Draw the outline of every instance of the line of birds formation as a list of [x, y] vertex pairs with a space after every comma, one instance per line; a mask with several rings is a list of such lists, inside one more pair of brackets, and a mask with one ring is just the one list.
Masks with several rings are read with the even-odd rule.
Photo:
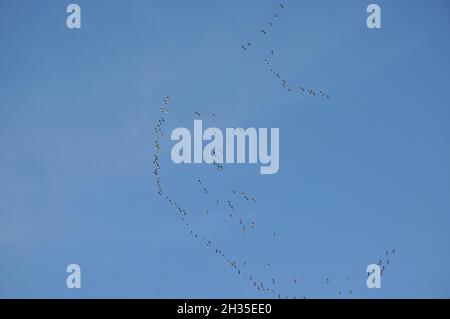
[[[179, 214], [179, 219], [193, 239], [199, 241], [216, 255], [239, 275], [250, 283], [257, 291], [268, 293], [279, 298], [306, 298], [306, 296], [290, 296], [282, 294], [279, 290], [279, 280], [274, 275], [268, 283], [255, 277], [252, 273], [248, 266], [246, 261], [238, 261], [234, 259], [228, 254], [208, 236], [196, 231], [190, 221], [191, 212], [179, 203], [167, 193], [163, 187], [160, 172], [161, 168], [160, 163], [161, 138], [164, 134], [163, 129], [166, 123], [166, 116], [169, 112], [169, 106], [171, 99], [168, 95], [163, 101], [163, 105], [160, 109], [162, 115], [159, 119], [155, 127], [155, 152], [153, 162], [153, 174], [155, 179], [156, 189], [157, 193], [166, 200], [169, 205]], [[238, 223], [244, 237], [250, 231], [256, 230], [256, 222], [253, 220], [248, 220], [241, 215], [237, 208], [237, 201], [243, 200], [256, 205], [256, 199], [248, 193], [234, 189], [230, 193], [234, 196], [223, 202], [217, 198], [215, 201], [217, 206], [223, 208], [226, 212], [227, 217], [229, 221]], [[272, 61], [276, 54], [274, 49], [269, 49], [263, 61], [269, 72], [289, 92], [293, 92], [293, 87], [284, 79], [273, 65]], [[278, 3], [278, 10], [273, 14], [272, 18], [265, 27], [259, 29], [259, 31], [264, 37], [268, 35], [279, 19], [286, 7], [283, 3]], [[330, 100], [330, 96], [322, 90], [318, 90], [299, 85], [296, 92], [311, 96], [320, 96]], [[377, 265], [381, 267], [381, 277], [389, 265], [392, 257], [395, 253], [395, 248], [389, 251], [387, 249], [384, 256], [377, 261]], [[207, 185], [201, 178], [197, 178], [196, 182], [201, 192], [206, 196], [210, 196]], [[351, 295], [354, 290], [348, 286], [346, 290], [340, 289], [336, 295], [341, 296], [345, 294]], [[240, 45], [243, 51], [247, 51], [253, 48], [254, 44], [248, 41]], [[291, 284], [295, 286], [303, 282], [303, 275], [293, 277]], [[219, 172], [224, 171], [224, 165], [213, 161], [212, 165]], [[332, 280], [329, 276], [323, 279], [325, 285], [330, 285]], [[200, 213], [207, 216], [210, 210], [205, 208]], [[275, 241], [277, 237], [277, 232], [272, 232], [271, 235]], [[200, 118], [201, 116], [199, 112], [194, 112], [195, 117]], [[271, 263], [267, 263], [266, 268], [271, 269]], [[350, 283], [350, 277], [346, 276], [346, 282]], [[212, 114], [212, 118], [216, 118], [216, 114]]]
[[[311, 96], [318, 96], [323, 97], [327, 99], [331, 98], [329, 94], [322, 90], [313, 89], [305, 87], [304, 85], [292, 86], [284, 79], [273, 65], [272, 60], [276, 54], [274, 49], [268, 49], [266, 55], [263, 61], [268, 70], [275, 80], [279, 81], [284, 89], [291, 93], [294, 89], [301, 94]], [[259, 29], [259, 33], [264, 36], [268, 36], [272, 30], [275, 25], [279, 22], [280, 17], [286, 9], [285, 3], [278, 3], [278, 9], [272, 16], [271, 20], [263, 27]], [[241, 47], [243, 51], [248, 51], [254, 47], [255, 42], [245, 41], [247, 42], [242, 43]]]
[[[174, 209], [179, 215], [179, 219], [193, 239], [198, 241], [205, 247], [210, 250], [235, 271], [240, 276], [251, 284], [258, 291], [267, 293], [276, 298], [306, 298], [306, 296], [290, 296], [282, 294], [279, 290], [279, 280], [274, 275], [268, 283], [258, 279], [251, 271], [247, 264], [247, 261], [238, 261], [234, 259], [206, 234], [202, 234], [194, 228], [190, 220], [192, 215], [191, 211], [181, 204], [167, 192], [163, 186], [161, 175], [160, 155], [161, 149], [161, 139], [164, 134], [164, 128], [166, 124], [169, 111], [169, 105], [172, 101], [168, 95], [163, 101], [164, 105], [160, 108], [161, 116], [158, 120], [154, 128], [154, 144], [153, 175], [155, 179], [156, 192], [167, 201], [168, 205]], [[235, 222], [240, 228], [244, 237], [250, 231], [255, 231], [256, 227], [256, 220], [247, 220], [237, 208], [240, 201], [244, 201], [252, 205], [256, 205], [257, 201], [255, 197], [246, 192], [233, 189], [230, 192], [231, 198], [224, 201], [217, 199], [213, 201], [217, 206], [215, 210], [222, 208], [226, 213], [226, 218], [231, 222]], [[389, 251], [385, 251], [385, 258], [380, 258], [377, 263], [381, 268], [381, 276], [390, 264], [390, 256], [395, 254], [394, 248], [389, 255]], [[212, 196], [205, 181], [198, 177], [195, 182], [203, 196]], [[303, 280], [303, 275], [297, 275], [292, 278], [291, 284], [295, 286], [300, 284]], [[351, 295], [353, 291], [352, 287], [347, 287], [346, 290], [339, 290], [336, 296], [341, 296], [345, 294]], [[203, 211], [195, 213], [207, 216], [210, 210], [204, 207]], [[332, 280], [330, 277], [324, 277], [324, 284], [329, 285]], [[274, 231], [269, 235], [276, 241], [278, 234]], [[217, 170], [216, 162], [212, 164], [218, 172], [223, 172], [223, 166]], [[270, 262], [265, 265], [269, 271], [272, 265]], [[346, 282], [350, 285], [350, 277], [346, 276]], [[196, 112], [195, 116], [200, 117], [200, 114]], [[216, 117], [214, 113], [212, 117]]]

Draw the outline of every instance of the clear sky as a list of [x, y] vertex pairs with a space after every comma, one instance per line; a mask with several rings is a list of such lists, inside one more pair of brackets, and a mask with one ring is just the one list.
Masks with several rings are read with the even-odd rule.
[[[277, 289], [285, 295], [335, 298], [340, 290], [343, 297], [450, 297], [450, 16], [450, 3], [444, 0], [399, 1], [323, 0], [284, 1], [285, 7], [276, 24], [266, 36], [257, 30], [267, 26], [277, 8], [277, 1], [146, 1], [76, 0], [82, 11], [82, 29], [70, 31], [66, 26], [68, 1], [0, 0], [0, 297], [150, 297], [155, 298], [214, 297], [266, 297], [187, 232], [174, 209], [156, 193], [152, 174], [153, 130], [164, 96], [172, 96], [160, 163], [165, 190], [191, 211], [196, 229], [206, 235], [266, 283], [277, 277]], [[192, 130], [195, 111], [201, 114], [206, 127], [280, 127], [280, 171], [273, 175], [259, 175], [259, 165], [226, 165], [222, 174], [207, 165], [175, 165], [170, 158], [169, 131], [182, 125]], [[256, 221], [256, 229], [243, 237], [236, 221], [230, 223], [225, 206], [214, 206], [216, 197], [225, 200], [232, 197], [231, 189], [248, 192], [258, 200], [254, 205], [238, 202], [239, 213]], [[368, 289], [365, 284], [366, 266], [377, 261], [388, 248], [397, 250], [383, 276], [381, 289]], [[382, 8], [382, 30], [371, 30], [366, 27], [366, 6], [375, 1]], [[268, 48], [275, 51], [272, 62], [296, 92], [288, 93], [263, 65]], [[82, 289], [66, 288], [66, 265], [78, 263], [82, 270]], [[298, 85], [327, 91], [332, 99], [300, 95]], [[208, 186], [209, 196], [204, 195], [195, 178], [200, 177]], [[244, 51], [239, 45], [250, 40], [253, 49]], [[304, 280], [296, 286], [291, 282], [302, 275]]]

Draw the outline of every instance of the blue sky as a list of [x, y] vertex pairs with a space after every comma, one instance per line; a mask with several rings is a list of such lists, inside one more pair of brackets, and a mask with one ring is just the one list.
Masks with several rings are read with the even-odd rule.
[[[195, 110], [203, 116], [204, 127], [280, 127], [280, 169], [277, 175], [259, 175], [259, 165], [227, 165], [221, 174], [208, 165], [174, 165], [170, 158], [171, 141], [166, 133], [161, 158], [163, 184], [168, 192], [191, 211], [196, 228], [211, 238], [266, 283], [276, 276], [278, 288], [284, 295], [335, 298], [338, 291], [354, 290], [340, 298], [450, 297], [450, 116], [450, 43], [450, 4], [446, 1], [377, 1], [382, 10], [382, 30], [369, 30], [366, 26], [368, 1], [284, 1], [286, 7], [272, 31], [264, 37], [259, 31], [277, 10], [277, 1], [76, 1], [82, 9], [82, 29], [70, 31], [65, 25], [67, 1], [0, 1], [0, 297], [117, 297], [162, 298], [271, 297], [258, 291], [187, 232], [174, 209], [156, 194], [152, 173], [153, 131], [164, 96], [172, 96], [167, 130], [182, 126], [192, 129]], [[216, 208], [213, 198], [228, 199], [232, 189], [247, 191], [257, 199], [256, 205], [239, 204], [239, 210], [257, 222], [256, 230], [244, 238], [236, 224], [228, 221], [225, 207]], [[289, 84], [325, 89], [333, 98], [329, 100], [287, 92], [269, 73], [263, 62], [268, 49], [275, 49], [274, 62]], [[368, 289], [365, 284], [365, 268], [393, 247], [397, 251], [383, 277], [381, 289]], [[82, 270], [82, 288], [70, 290], [65, 286], [67, 264], [78, 263]], [[206, 198], [196, 183], [196, 176], [206, 182], [212, 195]], [[248, 40], [255, 44], [253, 49], [244, 52], [239, 46]], [[303, 282], [295, 287], [291, 279], [303, 275]], [[211, 211], [207, 217], [201, 212], [207, 207]]]

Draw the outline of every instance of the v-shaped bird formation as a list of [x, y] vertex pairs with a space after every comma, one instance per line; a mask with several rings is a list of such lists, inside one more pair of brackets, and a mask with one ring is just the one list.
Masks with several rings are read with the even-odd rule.
[[[225, 199], [219, 197], [216, 190], [211, 189], [207, 180], [197, 175], [192, 186], [197, 188], [203, 199], [204, 206], [200, 211], [192, 210], [172, 196], [163, 183], [161, 173], [161, 155], [162, 139], [167, 122], [169, 113], [173, 111], [170, 106], [173, 98], [166, 96], [160, 109], [161, 115], [154, 128], [154, 146], [153, 169], [156, 191], [178, 215], [180, 221], [191, 238], [217, 256], [218, 260], [226, 264], [258, 291], [270, 297], [281, 298], [306, 298], [305, 293], [292, 295], [283, 293], [283, 287], [300, 287], [305, 279], [302, 273], [292, 275], [288, 282], [281, 280], [287, 276], [280, 276], [274, 273], [272, 265], [274, 261], [268, 259], [264, 267], [266, 274], [263, 279], [257, 277], [252, 269], [252, 261], [234, 258], [232, 252], [226, 252], [221, 244], [204, 231], [197, 229], [192, 221], [192, 216], [203, 216], [203, 218], [210, 218], [210, 212], [219, 212], [223, 217], [223, 222], [232, 224], [238, 227], [242, 236], [241, 240], [246, 240], [247, 235], [258, 230], [256, 218], [242, 212], [242, 206], [247, 211], [257, 209], [258, 202], [255, 195], [238, 187], [231, 189], [227, 192], [220, 190]], [[273, 47], [266, 50], [266, 55], [262, 60], [269, 74], [288, 92], [296, 92], [304, 95], [322, 97], [330, 100], [330, 95], [323, 90], [312, 89], [300, 84], [294, 85], [285, 80], [275, 65], [278, 53]], [[325, 288], [336, 289], [336, 297], [350, 296], [354, 293], [353, 283], [350, 276], [346, 276], [344, 281], [329, 275], [323, 275], [322, 279], [316, 281], [318, 285], [323, 284]], [[285, 3], [277, 3], [277, 9], [268, 22], [258, 29], [262, 37], [269, 37], [272, 30], [286, 10]], [[382, 275], [390, 264], [396, 249], [386, 250], [383, 257], [379, 259], [377, 263], [381, 268]], [[256, 46], [256, 41], [246, 41], [241, 44], [241, 49], [246, 52], [250, 51]], [[219, 173], [218, 178], [224, 173], [224, 164], [213, 160], [212, 167]], [[279, 232], [273, 231], [265, 235], [272, 240], [278, 240]], [[200, 112], [194, 111], [194, 118], [202, 118]], [[217, 119], [216, 114], [212, 114], [211, 119]], [[214, 156], [221, 155], [213, 153]]]

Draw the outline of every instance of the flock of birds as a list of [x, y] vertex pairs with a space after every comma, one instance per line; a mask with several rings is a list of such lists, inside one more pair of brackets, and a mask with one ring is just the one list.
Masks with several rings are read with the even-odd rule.
[[[180, 203], [167, 192], [162, 183], [161, 174], [160, 154], [162, 145], [160, 140], [164, 134], [164, 128], [167, 122], [167, 116], [169, 112], [169, 105], [172, 100], [168, 95], [163, 102], [164, 105], [160, 108], [161, 115], [154, 128], [154, 144], [153, 175], [155, 179], [156, 192], [167, 201], [168, 204], [178, 213], [180, 222], [184, 225], [187, 231], [193, 238], [201, 243], [204, 247], [208, 248], [239, 275], [246, 280], [258, 291], [268, 293], [277, 298], [307, 298], [304, 295], [300, 296], [295, 295], [291, 296], [282, 294], [279, 290], [279, 281], [276, 276], [271, 276], [270, 282], [265, 282], [256, 278], [249, 268], [246, 261], [238, 261], [225, 252], [223, 248], [208, 236], [195, 229], [191, 219], [192, 214], [190, 210]], [[237, 209], [240, 201], [244, 201], [252, 205], [256, 205], [257, 201], [254, 196], [246, 192], [235, 189], [231, 189], [229, 199], [224, 200], [213, 198], [216, 205], [215, 210], [225, 210], [228, 221], [237, 223], [241, 230], [242, 236], [246, 236], [247, 232], [256, 230], [256, 220], [248, 219]], [[384, 259], [380, 257], [377, 263], [381, 268], [382, 275], [390, 263], [390, 257], [396, 253], [394, 248], [390, 253], [386, 251]], [[197, 177], [196, 181], [199, 191], [205, 196], [212, 196], [208, 186], [204, 179]], [[293, 276], [291, 284], [297, 286], [303, 282], [303, 275]], [[324, 281], [326, 285], [330, 285], [332, 279], [325, 276]], [[345, 294], [344, 290], [338, 290], [336, 296], [341, 296]], [[277, 238], [277, 232], [271, 232], [271, 236], [275, 241]], [[209, 212], [209, 208], [204, 208], [202, 213], [207, 216]], [[354, 292], [351, 287], [346, 290], [349, 296]], [[267, 263], [266, 268], [270, 269], [273, 264]], [[350, 278], [348, 275], [345, 282], [350, 283]]]
[[[280, 73], [272, 63], [273, 59], [276, 54], [274, 49], [266, 50], [266, 56], [263, 60], [269, 72], [274, 78], [276, 80], [280, 82], [283, 88], [287, 90], [287, 92], [291, 92], [294, 90], [294, 86], [289, 85], [288, 81], [283, 78]], [[265, 27], [259, 29], [259, 32], [264, 36], [268, 36], [271, 30], [279, 21], [279, 20], [286, 8], [285, 3], [278, 3], [278, 9], [273, 15], [271, 20], [267, 23]], [[304, 95], [313, 96], [320, 96], [329, 99], [332, 97], [323, 90], [319, 90], [308, 88], [303, 85], [295, 85], [296, 92]], [[246, 42], [241, 44], [242, 51], [248, 51], [255, 46], [255, 42], [246, 41]]]
[[[179, 219], [186, 228], [189, 234], [195, 239], [203, 243], [204, 246], [210, 249], [223, 261], [237, 272], [241, 276], [249, 281], [257, 290], [269, 292], [281, 299], [282, 295], [278, 293], [275, 287], [267, 285], [261, 280], [259, 280], [246, 269], [247, 264], [246, 261], [241, 263], [232, 258], [219, 246], [207, 236], [203, 235], [196, 231], [190, 221], [191, 214], [189, 210], [181, 205], [164, 190], [160, 173], [161, 168], [160, 161], [161, 139], [164, 134], [164, 127], [166, 123], [166, 114], [168, 114], [168, 106], [172, 99], [169, 96], [164, 99], [164, 105], [161, 109], [161, 115], [154, 129], [155, 138], [154, 141], [155, 145], [154, 147], [155, 151], [153, 161], [153, 175], [155, 179], [157, 193], [165, 199], [171, 207], [177, 211], [179, 215]], [[255, 222], [251, 220], [248, 224], [242, 216], [237, 219], [244, 232], [250, 229], [255, 229]], [[229, 215], [230, 219], [235, 220], [235, 206], [231, 200], [227, 200], [226, 205], [229, 211]], [[198, 177], [197, 181], [203, 194], [208, 195], [208, 188], [202, 180]], [[245, 192], [241, 192], [240, 196], [246, 200], [256, 203], [256, 199]], [[232, 190], [234, 195], [238, 194], [236, 190]], [[205, 214], [208, 214], [208, 209], [204, 209]], [[217, 198], [216, 202], [218, 206], [220, 202]], [[276, 279], [272, 279], [273, 284]]]
[[[163, 186], [161, 175], [161, 154], [162, 138], [167, 121], [167, 117], [170, 111], [171, 97], [167, 95], [160, 109], [161, 115], [154, 128], [154, 144], [153, 175], [155, 179], [156, 192], [167, 201], [168, 205], [177, 213], [180, 221], [192, 238], [211, 251], [222, 261], [231, 268], [240, 276], [247, 281], [258, 291], [267, 293], [276, 298], [306, 298], [306, 296], [281, 294], [280, 287], [281, 280], [271, 272], [270, 279], [265, 281], [257, 278], [245, 260], [238, 261], [229, 254], [217, 243], [208, 236], [195, 229], [191, 218], [197, 211], [193, 213], [173, 197]], [[254, 196], [247, 192], [235, 189], [229, 191], [230, 198], [223, 200], [213, 197], [205, 180], [197, 176], [195, 183], [203, 196], [208, 197], [209, 201], [215, 203], [214, 211], [223, 210], [228, 221], [237, 224], [243, 236], [256, 229], [256, 221], [245, 217], [238, 209], [239, 204], [243, 201], [249, 205], [256, 205], [257, 201]], [[279, 80], [285, 89], [290, 92], [292, 88], [272, 66], [272, 60], [267, 57], [263, 60], [272, 75]], [[286, 9], [284, 3], [279, 3], [277, 12], [273, 13], [273, 19], [267, 24], [267, 28], [261, 28], [260, 32], [265, 36], [279, 19], [281, 12]], [[384, 256], [378, 260], [377, 264], [381, 267], [381, 276], [390, 264], [392, 257], [395, 253], [395, 249], [385, 252]], [[325, 91], [309, 89], [299, 85], [298, 91], [311, 96], [321, 96], [330, 100], [329, 95]], [[336, 292], [336, 296], [351, 295], [353, 291], [349, 275], [345, 279], [346, 289], [341, 289]], [[303, 275], [292, 276], [290, 284], [294, 286], [300, 285], [303, 281]], [[224, 168], [223, 164], [215, 161], [211, 164], [218, 172], [222, 172]], [[240, 46], [246, 52], [254, 46], [250, 41]], [[328, 276], [323, 279], [325, 285], [330, 285], [334, 279]], [[203, 208], [201, 214], [208, 216], [210, 208]], [[277, 232], [271, 232], [270, 236], [277, 241]], [[275, 52], [272, 48], [268, 53], [270, 57], [275, 56]], [[194, 112], [194, 117], [201, 118], [200, 112]], [[271, 269], [272, 265], [269, 261], [264, 268]], [[212, 118], [216, 118], [216, 114], [212, 114]]]
[[[380, 276], [383, 276], [384, 273], [387, 268], [390, 264], [391, 258], [394, 254], [395, 255], [396, 250], [394, 249], [393, 248], [390, 252], [387, 250], [386, 249], [385, 254], [383, 257], [379, 258], [376, 264], [380, 267]], [[371, 273], [368, 273], [368, 277], [370, 274]]]

